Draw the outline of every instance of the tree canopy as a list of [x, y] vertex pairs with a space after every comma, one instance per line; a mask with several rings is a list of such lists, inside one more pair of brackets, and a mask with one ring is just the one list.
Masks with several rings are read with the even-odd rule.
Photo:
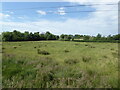
[[2, 35], [2, 41], [33, 41], [48, 40], [59, 40], [68, 41], [73, 40], [71, 41], [76, 41], [76, 39], [80, 41], [89, 41], [94, 42], [92, 41], [96, 42], [100, 41], [101, 42], [120, 42], [120, 34], [115, 35], [111, 36], [113, 35], [108, 35], [107, 37], [103, 36], [100, 34], [99, 33], [95, 36], [85, 35], [81, 35], [77, 34], [73, 35], [69, 34], [71, 35], [63, 34], [59, 35], [61, 36], [57, 35], [55, 35], [51, 33], [48, 31], [45, 33], [34, 32], [34, 33], [26, 31], [23, 33], [19, 32], [21, 31], [14, 30], [13, 32], [3, 32]]

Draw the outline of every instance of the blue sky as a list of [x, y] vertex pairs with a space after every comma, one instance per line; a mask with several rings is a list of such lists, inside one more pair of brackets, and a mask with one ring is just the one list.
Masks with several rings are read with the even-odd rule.
[[[55, 34], [57, 34], [59, 35], [63, 33], [66, 34], [82, 34], [95, 35], [99, 33], [104, 34], [102, 35], [116, 34], [118, 33], [117, 24], [118, 23], [114, 20], [117, 20], [117, 12], [98, 12], [96, 11], [103, 10], [109, 10], [114, 9], [112, 10], [117, 10], [116, 6], [76, 6], [77, 5], [81, 5], [81, 2], [75, 3], [77, 2], [9, 2], [10, 3], [6, 2], [2, 3], [2, 13], [0, 10], [0, 14], [2, 17], [1, 22], [0, 22], [3, 26], [2, 27], [2, 31], [11, 31], [15, 29], [22, 31], [22, 32], [27, 31], [35, 32], [37, 31], [42, 32], [49, 31]], [[77, 11], [95, 11], [97, 12], [88, 12], [70, 13], [66, 13], [69, 12], [75, 12]], [[75, 6], [77, 7], [64, 7], [66, 6]], [[82, 3], [82, 5], [84, 4], [86, 3]]]
[[[21, 17], [25, 16], [27, 17], [26, 19], [30, 21], [35, 21], [40, 19], [55, 20], [66, 20], [68, 18], [80, 18], [82, 19], [87, 18], [90, 12], [78, 13], [71, 13], [63, 15], [51, 13], [49, 13], [46, 15], [41, 15], [36, 12], [37, 11], [39, 10], [47, 12], [58, 12], [59, 7], [60, 8], [63, 8], [62, 6], [74, 6], [79, 4], [73, 4], [69, 2], [20, 2], [12, 3], [14, 2], [8, 2], [10, 3], [5, 3], [1, 4], [3, 5], [2, 9], [5, 15], [6, 13], [7, 15], [8, 11], [16, 13], [12, 15], [15, 17], [13, 18], [17, 18], [12, 20], [15, 21], [24, 21], [19, 19], [19, 18], [16, 17]], [[64, 7], [64, 9], [66, 12], [80, 11], [84, 10], [88, 11], [88, 10], [92, 11], [90, 10], [94, 11], [95, 9], [88, 6], [77, 6], [79, 7], [75, 6], [77, 7]], [[25, 19], [24, 20], [25, 22]]]

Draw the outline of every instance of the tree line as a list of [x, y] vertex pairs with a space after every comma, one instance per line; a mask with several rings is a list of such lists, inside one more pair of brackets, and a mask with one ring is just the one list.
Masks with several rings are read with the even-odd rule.
[[105, 36], [107, 37], [100, 35], [102, 34], [99, 34], [95, 36], [85, 35], [81, 35], [77, 34], [73, 35], [62, 34], [59, 36], [60, 35], [55, 35], [51, 33], [48, 31], [44, 33], [34, 32], [34, 33], [26, 31], [23, 33], [19, 32], [21, 31], [14, 30], [13, 32], [3, 32], [2, 35], [2, 41], [33, 41], [48, 40], [58, 40], [69, 41], [73, 41], [88, 42], [120, 42], [120, 34], [115, 35], [111, 35]]

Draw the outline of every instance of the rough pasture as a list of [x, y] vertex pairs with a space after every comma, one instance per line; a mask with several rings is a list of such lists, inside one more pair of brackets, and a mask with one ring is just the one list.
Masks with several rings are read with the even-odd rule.
[[[111, 87], [116, 88], [118, 84], [118, 44], [116, 43], [94, 43], [80, 42], [60, 41], [31, 41], [27, 42], [3, 42], [3, 47], [2, 49], [4, 53], [2, 53], [3, 59], [2, 64], [3, 72], [2, 70], [3, 76], [3, 87], [8, 88], [14, 88], [12, 87], [18, 88], [22, 88], [20, 87], [27, 88], [113, 88]], [[47, 56], [46, 53], [51, 53]], [[41, 54], [41, 53], [45, 53], [46, 54]]]

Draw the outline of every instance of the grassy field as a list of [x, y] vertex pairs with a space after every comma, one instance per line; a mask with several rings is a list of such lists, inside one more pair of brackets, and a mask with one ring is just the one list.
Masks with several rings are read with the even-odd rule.
[[3, 56], [2, 67], [3, 79], [2, 84], [3, 82], [3, 88], [54, 88], [117, 88], [118, 84], [118, 44], [116, 43], [102, 43], [82, 42], [62, 41], [36, 41], [32, 42], [28, 41], [30, 42], [3, 42], [2, 52]]

